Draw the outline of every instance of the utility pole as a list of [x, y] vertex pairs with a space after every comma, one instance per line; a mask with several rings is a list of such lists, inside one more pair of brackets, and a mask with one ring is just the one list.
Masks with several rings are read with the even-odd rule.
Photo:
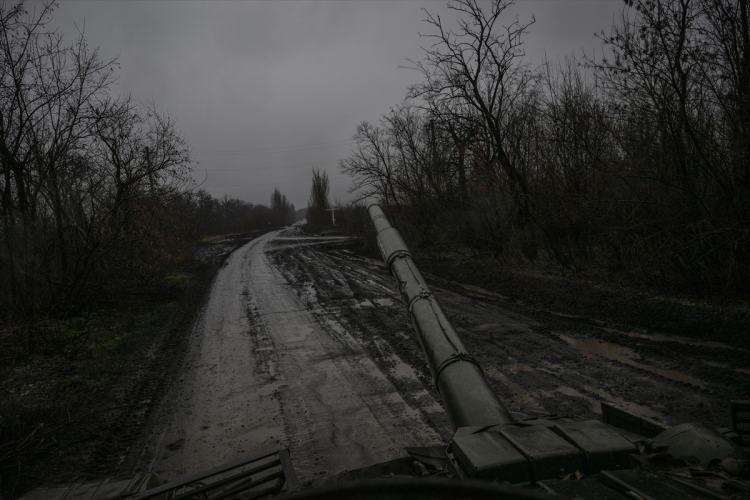
[[335, 213], [336, 208], [332, 206], [331, 208], [326, 209], [326, 210], [331, 212], [332, 221], [332, 225], [336, 226]]

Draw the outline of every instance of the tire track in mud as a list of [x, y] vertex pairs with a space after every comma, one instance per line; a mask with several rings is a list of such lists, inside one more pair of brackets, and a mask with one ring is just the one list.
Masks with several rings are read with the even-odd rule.
[[[276, 354], [277, 368], [284, 380], [278, 391], [293, 463], [303, 480], [389, 460], [401, 456], [403, 447], [429, 444], [440, 441], [439, 437], [377, 367], [358, 341], [348, 333], [338, 320], [338, 311], [333, 307], [326, 307], [319, 303], [314, 288], [296, 276], [280, 272], [268, 255], [277, 255], [279, 250], [269, 246], [268, 251], [260, 247], [254, 251], [250, 266], [251, 279], [248, 285], [262, 322], [272, 340]], [[345, 287], [344, 275], [334, 273], [331, 280], [339, 285], [339, 293], [350, 298], [354, 293]], [[306, 246], [296, 245], [286, 251], [294, 254], [303, 253]]]
[[[552, 414], [594, 416], [598, 411], [598, 402], [604, 400], [670, 424], [688, 421], [698, 421], [711, 425], [728, 426], [728, 400], [747, 397], [750, 379], [736, 370], [749, 363], [742, 349], [713, 341], [708, 349], [694, 339], [645, 333], [619, 334], [616, 330], [534, 310], [534, 320], [523, 307], [490, 293], [484, 293], [480, 300], [457, 285], [440, 281], [438, 295], [455, 321], [471, 350], [479, 353], [480, 362], [486, 367], [492, 365], [528, 393]], [[703, 362], [708, 359], [726, 364], [734, 375], [728, 380], [719, 370], [707, 371]], [[525, 395], [519, 396], [503, 387], [502, 380], [495, 389], [511, 398], [517, 410], [523, 410]], [[508, 373], [508, 368], [520, 362], [528, 368], [518, 373]], [[506, 328], [520, 322], [529, 327], [521, 329]]]
[[[341, 309], [320, 304], [311, 285], [281, 274], [267, 257], [280, 245], [273, 241], [280, 231], [264, 235], [234, 252], [216, 277], [208, 303], [192, 333], [180, 380], [160, 406], [160, 414], [151, 431], [151, 445], [142, 458], [143, 469], [154, 471], [167, 480], [208, 469], [276, 445], [288, 446], [299, 477], [304, 480], [402, 457], [404, 447], [441, 443], [440, 436], [414, 405], [413, 398], [405, 396], [376, 365], [356, 338], [350, 336], [339, 318]], [[306, 247], [295, 238], [289, 250], [293, 255]], [[341, 272], [332, 278], [340, 285], [347, 279]], [[344, 290], [345, 295], [352, 297], [352, 290]]]
[[[471, 351], [485, 369], [492, 386], [519, 418], [551, 414], [584, 417], [597, 417], [600, 401], [608, 401], [637, 413], [669, 423], [697, 421], [720, 426], [728, 425], [728, 401], [750, 395], [750, 358], [747, 350], [722, 343], [654, 333], [615, 330], [585, 319], [534, 310], [483, 289], [467, 290], [462, 285], [429, 277], [439, 285], [433, 289]], [[403, 305], [396, 299], [391, 307], [359, 308], [347, 299], [346, 287], [336, 284], [338, 275], [348, 277], [347, 285], [357, 298], [397, 298], [396, 286], [383, 267], [345, 251], [309, 248], [299, 254], [279, 256], [277, 265], [296, 275], [305, 274], [316, 289], [323, 307], [339, 304], [353, 332], [368, 349], [375, 350], [377, 342], [360, 338], [384, 339], [400, 357], [415, 366], [425, 387], [430, 387], [429, 377], [416, 340], [398, 343], [398, 332], [405, 330], [412, 336]]]
[[181, 373], [160, 405], [156, 416], [148, 433], [138, 469], [156, 473], [164, 480], [171, 481], [187, 475], [211, 469], [221, 464], [247, 456], [255, 450], [273, 446], [285, 438], [279, 403], [274, 396], [280, 382], [269, 368], [273, 362], [267, 339], [254, 323], [253, 309], [247, 284], [250, 258], [262, 239], [255, 239], [233, 252], [215, 278], [207, 303], [189, 335], [187, 352], [183, 361]]
[[[369, 357], [398, 391], [411, 408], [416, 409], [424, 420], [446, 441], [451, 437], [452, 430], [416, 341], [411, 334], [407, 315], [403, 309], [397, 292], [393, 288], [390, 276], [383, 276], [379, 266], [370, 264], [348, 252], [324, 252], [311, 249], [304, 252], [293, 252], [286, 250], [273, 254], [275, 264], [290, 281], [297, 281], [297, 292], [314, 304], [313, 311], [337, 310], [335, 327], [331, 329], [331, 335], [337, 337], [345, 345], [354, 345], [367, 351]], [[322, 324], [330, 323], [330, 318], [316, 312]]]

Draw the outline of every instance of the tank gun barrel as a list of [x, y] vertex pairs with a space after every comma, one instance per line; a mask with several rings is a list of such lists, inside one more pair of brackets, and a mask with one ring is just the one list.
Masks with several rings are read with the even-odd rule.
[[436, 385], [452, 422], [455, 427], [483, 426], [509, 423], [513, 421], [508, 411], [494, 394], [477, 362], [469, 353], [439, 305], [416, 266], [406, 245], [397, 230], [392, 226], [379, 206], [374, 203], [367, 208], [376, 229], [378, 244], [384, 261], [390, 272], [396, 279]]

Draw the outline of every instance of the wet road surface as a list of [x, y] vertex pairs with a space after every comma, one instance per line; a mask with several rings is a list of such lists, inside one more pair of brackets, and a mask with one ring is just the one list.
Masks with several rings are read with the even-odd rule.
[[[169, 480], [277, 445], [289, 447], [293, 464], [303, 480], [400, 457], [404, 447], [437, 444], [452, 433], [393, 281], [381, 264], [335, 246], [342, 241], [304, 239], [291, 230], [266, 234], [235, 251], [217, 276], [203, 314], [194, 329], [179, 378], [159, 409], [142, 465]], [[750, 395], [750, 353], [745, 348], [714, 341], [597, 326], [559, 314], [528, 309], [490, 291], [428, 276], [439, 300], [468, 347], [486, 371], [490, 383], [518, 419], [551, 414], [595, 418], [601, 400], [670, 424], [692, 421], [728, 426], [728, 401]]]
[[204, 470], [277, 445], [289, 447], [295, 469], [302, 480], [398, 458], [403, 447], [439, 443], [439, 433], [421, 415], [442, 410], [421, 386], [414, 373], [402, 372], [398, 376], [409, 380], [397, 389], [362, 346], [336, 319], [336, 315], [322, 310], [310, 285], [289, 279], [270, 262], [269, 253], [285, 248], [292, 251], [337, 240], [289, 238], [276, 231], [263, 236], [234, 251], [218, 274], [201, 317], [195, 326], [181, 376], [161, 407], [157, 428], [152, 431], [153, 446], [144, 455], [149, 462], [148, 468], [167, 480]]

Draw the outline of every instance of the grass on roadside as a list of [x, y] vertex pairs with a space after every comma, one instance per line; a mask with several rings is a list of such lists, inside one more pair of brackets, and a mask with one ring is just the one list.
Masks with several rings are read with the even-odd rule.
[[105, 306], [76, 317], [64, 319], [47, 319], [0, 328], [0, 410], [0, 491], [8, 494], [23, 489], [28, 484], [52, 480], [71, 466], [78, 466], [86, 460], [86, 446], [101, 438], [102, 430], [99, 425], [107, 414], [123, 403], [123, 390], [137, 365], [150, 356], [190, 312], [186, 304], [205, 280], [206, 269], [198, 264], [165, 274], [157, 290], [124, 298], [115, 305]]
[[750, 325], [750, 307], [742, 297], [724, 296], [701, 296], [619, 282], [613, 276], [574, 273], [551, 269], [508, 265], [490, 257], [485, 258], [441, 252], [416, 253], [417, 263], [423, 271], [441, 278], [488, 289], [535, 309], [625, 327], [728, 342], [734, 344], [747, 344], [746, 333]]

